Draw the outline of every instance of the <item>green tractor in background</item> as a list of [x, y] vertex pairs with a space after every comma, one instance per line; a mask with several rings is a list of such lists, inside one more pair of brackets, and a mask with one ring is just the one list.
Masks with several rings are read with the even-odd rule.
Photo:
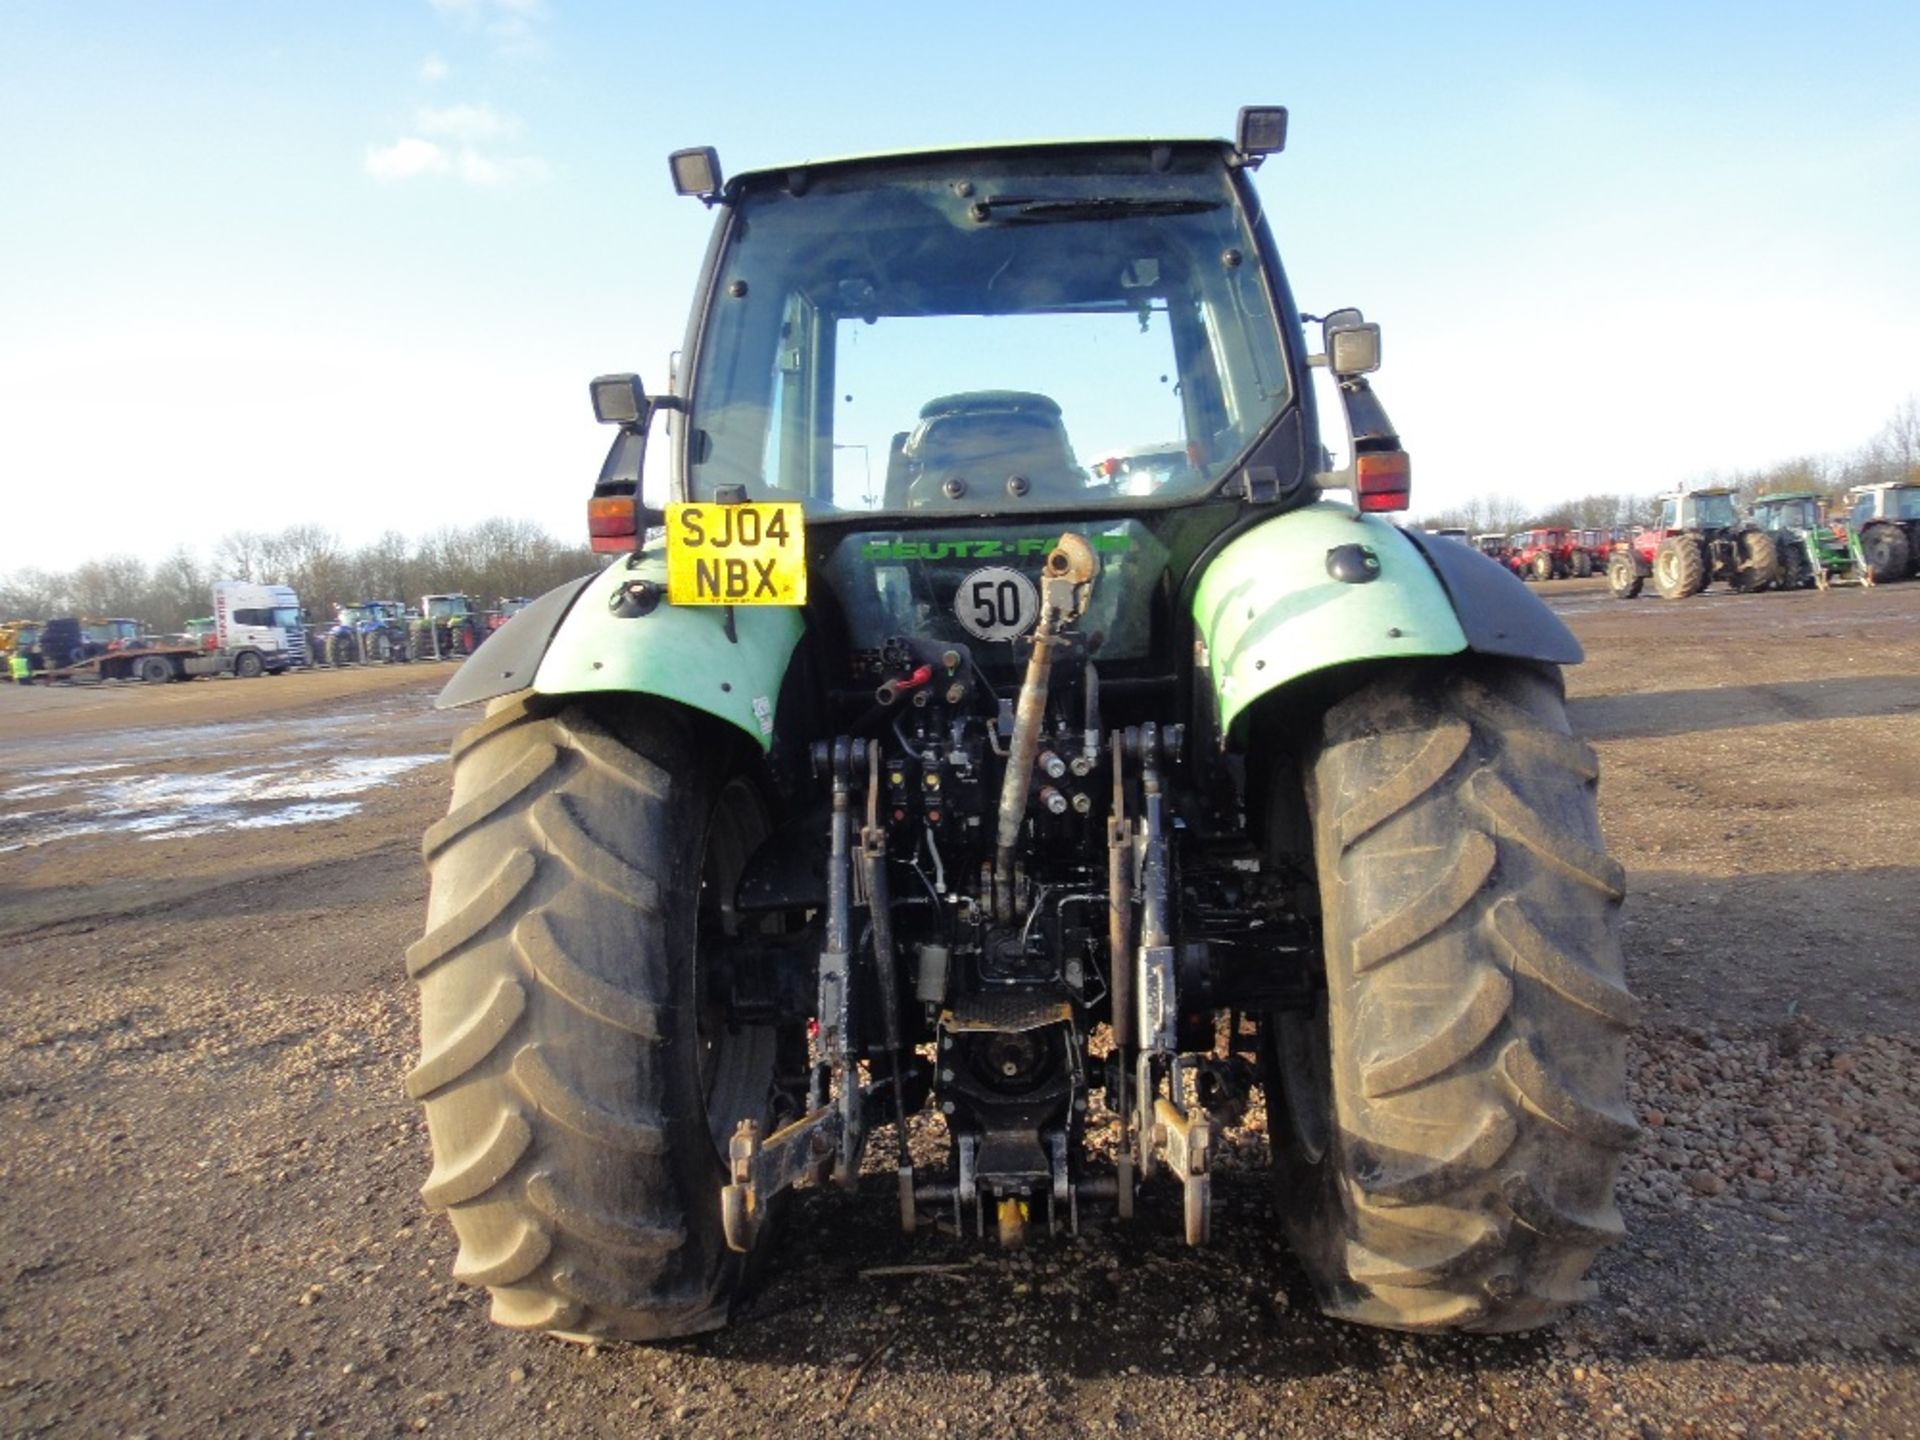
[[[611, 563], [520, 610], [447, 685], [439, 704], [486, 706], [454, 747], [451, 809], [424, 837], [432, 885], [424, 934], [405, 959], [420, 992], [423, 1050], [406, 1088], [424, 1106], [435, 1160], [423, 1192], [459, 1234], [455, 1277], [490, 1290], [495, 1321], [575, 1338], [667, 1339], [718, 1327], [772, 1243], [782, 1192], [824, 1179], [893, 1207], [904, 1232], [936, 1222], [1004, 1244], [1169, 1211], [1189, 1244], [1210, 1237], [1213, 1169], [1257, 1088], [1264, 1092], [1278, 1213], [1326, 1311], [1367, 1326], [1493, 1332], [1541, 1326], [1593, 1292], [1587, 1265], [1622, 1229], [1613, 1178], [1637, 1131], [1625, 1088], [1625, 1037], [1635, 1018], [1615, 927], [1625, 879], [1598, 827], [1595, 752], [1569, 732], [1560, 667], [1582, 658], [1572, 634], [1521, 582], [1472, 548], [1390, 523], [1409, 504], [1409, 458], [1372, 387], [1380, 334], [1357, 310], [1297, 311], [1253, 173], [1285, 141], [1284, 109], [1244, 109], [1235, 140], [1042, 143], [787, 165], [724, 179], [711, 149], [673, 155], [675, 187], [718, 215], [673, 395], [614, 374], [590, 387], [614, 440], [587, 508], [590, 538]], [[1081, 463], [1072, 436], [1180, 450], [1186, 461], [1142, 483]], [[665, 512], [640, 495], [643, 456], [658, 415], [670, 415]], [[1326, 471], [1314, 374], [1339, 396], [1351, 461]], [[850, 455], [889, 456], [879, 488]]]
[[468, 594], [429, 594], [422, 598], [420, 612], [410, 623], [410, 649], [413, 660], [464, 658], [471, 655], [491, 632], [484, 614]]
[[1852, 547], [1844, 527], [1833, 527], [1823, 520], [1822, 497], [1814, 492], [1778, 492], [1757, 497], [1749, 508], [1748, 523], [1771, 536], [1777, 557], [1776, 589], [1796, 589], [1814, 585], [1823, 590], [1836, 578], [1849, 576], [1855, 567]]

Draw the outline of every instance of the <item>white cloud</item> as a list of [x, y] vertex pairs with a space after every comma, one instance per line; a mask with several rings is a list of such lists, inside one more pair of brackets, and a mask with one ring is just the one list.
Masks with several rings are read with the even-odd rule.
[[518, 134], [522, 127], [517, 117], [496, 112], [486, 105], [458, 104], [440, 108], [422, 108], [416, 114], [416, 126], [425, 133], [468, 142], [509, 137]]
[[438, 54], [430, 53], [422, 61], [419, 67], [419, 79], [430, 84], [445, 80], [450, 73], [450, 68]]
[[408, 136], [386, 146], [368, 146], [363, 167], [375, 179], [384, 183], [392, 183], [424, 176], [447, 174], [452, 167], [449, 157], [440, 145], [422, 138]]
[[505, 188], [517, 183], [544, 180], [550, 172], [547, 163], [538, 156], [493, 154], [467, 143], [453, 150], [435, 141], [418, 136], [405, 136], [388, 145], [368, 146], [363, 164], [367, 175], [385, 184], [424, 178], [453, 177], [470, 186], [493, 189]]
[[433, 9], [444, 17], [484, 34], [500, 53], [508, 55], [537, 53], [541, 47], [539, 28], [548, 15], [545, 0], [430, 0]]
[[547, 163], [535, 156], [495, 157], [487, 155], [471, 147], [465, 147], [458, 153], [456, 171], [461, 179], [469, 184], [491, 188], [499, 188], [521, 181], [543, 180], [549, 173]]

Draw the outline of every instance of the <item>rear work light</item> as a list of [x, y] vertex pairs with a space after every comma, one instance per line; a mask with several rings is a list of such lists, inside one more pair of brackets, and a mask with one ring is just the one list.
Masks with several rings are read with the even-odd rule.
[[1359, 453], [1354, 462], [1355, 490], [1359, 509], [1364, 512], [1404, 511], [1410, 507], [1410, 458], [1404, 450], [1396, 450]]
[[637, 549], [638, 519], [636, 498], [629, 495], [597, 496], [588, 501], [588, 527], [591, 549], [596, 552], [622, 552]]

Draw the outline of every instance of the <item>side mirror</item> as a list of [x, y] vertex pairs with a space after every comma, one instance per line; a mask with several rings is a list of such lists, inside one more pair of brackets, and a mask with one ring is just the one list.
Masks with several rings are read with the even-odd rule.
[[640, 497], [649, 422], [657, 403], [648, 397], [637, 374], [602, 375], [589, 384], [596, 419], [601, 423], [619, 426], [588, 505], [590, 548], [601, 553], [637, 551], [643, 546], [648, 517]]
[[1328, 312], [1322, 319], [1323, 339], [1340, 330], [1352, 328], [1364, 323], [1363, 311], [1356, 307], [1345, 307]]

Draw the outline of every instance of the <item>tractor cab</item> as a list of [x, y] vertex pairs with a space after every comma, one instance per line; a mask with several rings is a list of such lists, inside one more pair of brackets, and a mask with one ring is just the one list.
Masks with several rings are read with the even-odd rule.
[[450, 594], [446, 595], [430, 595], [423, 597], [422, 617], [436, 621], [446, 621], [464, 619], [477, 613], [477, 609], [471, 597], [465, 594]]
[[1883, 482], [1851, 489], [1846, 494], [1849, 518], [1856, 525], [1881, 520], [1908, 522], [1920, 521], [1920, 484], [1905, 482]]
[[128, 618], [97, 618], [89, 617], [82, 620], [82, 632], [89, 647], [99, 647], [93, 653], [111, 652], [132, 647], [145, 632], [140, 620]]
[[1779, 492], [1760, 496], [1751, 503], [1750, 512], [1752, 523], [1766, 530], [1804, 532], [1820, 528], [1822, 524], [1821, 496], [1813, 492]]
[[1660, 511], [1657, 532], [1731, 530], [1737, 523], [1733, 491], [1724, 487], [1686, 491], [1660, 497]]

